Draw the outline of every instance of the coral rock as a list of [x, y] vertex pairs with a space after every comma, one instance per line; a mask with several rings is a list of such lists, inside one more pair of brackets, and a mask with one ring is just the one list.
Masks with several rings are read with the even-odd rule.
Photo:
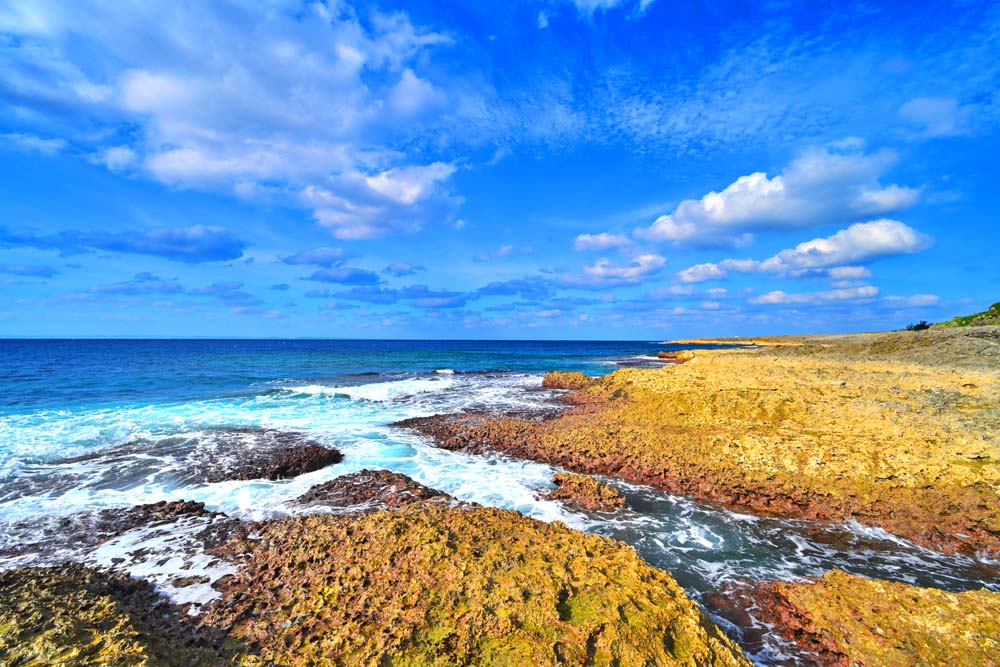
[[592, 385], [595, 379], [580, 372], [549, 371], [545, 374], [542, 384], [544, 388], [556, 389], [577, 390], [584, 389]]
[[555, 475], [552, 481], [558, 487], [544, 494], [546, 498], [564, 501], [579, 508], [590, 511], [612, 511], [623, 508], [626, 503], [625, 497], [615, 488], [591, 477], [570, 473], [560, 472]]
[[256, 527], [254, 538], [235, 542], [226, 549], [227, 558], [243, 559], [244, 568], [223, 584], [223, 599], [208, 613], [207, 622], [230, 630], [230, 638], [254, 645], [266, 660], [290, 667], [340, 665], [651, 665], [703, 667], [750, 667], [738, 647], [719, 630], [668, 574], [644, 564], [632, 548], [607, 538], [580, 533], [558, 523], [548, 524], [498, 509], [453, 507], [437, 499], [409, 504], [397, 510], [360, 514], [311, 516], [271, 522]]
[[820, 664], [829, 667], [992, 667], [1000, 666], [1000, 593], [983, 590], [955, 593], [892, 582], [873, 580], [835, 570], [812, 582], [778, 582], [761, 585], [756, 592], [757, 608], [767, 622], [772, 623], [781, 634], [801, 647], [818, 655]]

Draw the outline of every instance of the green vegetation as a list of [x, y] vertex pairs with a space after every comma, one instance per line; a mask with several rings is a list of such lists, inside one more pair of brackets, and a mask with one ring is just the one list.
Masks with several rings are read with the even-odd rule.
[[934, 326], [957, 327], [980, 326], [1000, 325], [1000, 302], [992, 304], [986, 311], [963, 316], [958, 316], [947, 322], [942, 323]]

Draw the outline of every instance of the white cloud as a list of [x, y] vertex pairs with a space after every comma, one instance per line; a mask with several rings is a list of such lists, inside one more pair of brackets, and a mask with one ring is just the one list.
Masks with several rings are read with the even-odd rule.
[[756, 172], [739, 178], [720, 192], [710, 192], [698, 200], [684, 200], [669, 214], [660, 216], [649, 227], [636, 229], [636, 237], [653, 241], [687, 243], [695, 245], [742, 245], [751, 241], [753, 232], [765, 230], [806, 228], [851, 221], [912, 206], [919, 198], [918, 190], [896, 185], [882, 186], [878, 180], [897, 160], [896, 154], [888, 149], [866, 154], [858, 152], [840, 153], [822, 149], [812, 149], [792, 162], [779, 174], [770, 179], [764, 172]]
[[50, 155], [60, 152], [66, 149], [68, 145], [66, 141], [61, 138], [43, 138], [32, 134], [24, 133], [7, 133], [5, 134], [0, 134], [0, 139], [10, 144], [19, 149], [29, 151]]
[[916, 294], [907, 297], [899, 296], [887, 296], [882, 299], [886, 302], [896, 306], [907, 307], [922, 307], [934, 305], [940, 302], [940, 298], [936, 295], [930, 294]]
[[909, 100], [900, 107], [899, 113], [902, 118], [920, 129], [920, 137], [939, 137], [967, 135], [971, 133], [971, 123], [976, 108], [972, 105], [961, 105], [957, 99], [948, 97], [920, 97]]
[[117, 173], [125, 171], [136, 164], [138, 157], [137, 153], [126, 145], [121, 145], [108, 148], [101, 151], [92, 157], [92, 161], [96, 163], [101, 164], [111, 171]]
[[583, 275], [564, 275], [556, 280], [560, 285], [571, 287], [596, 288], [635, 284], [660, 272], [667, 260], [663, 257], [649, 252], [635, 256], [625, 264], [615, 264], [606, 258], [602, 258], [583, 268]]
[[536, 22], [539, 29], [544, 29], [548, 28], [549, 24], [549, 20], [547, 15], [544, 10], [538, 13]]
[[[1, 53], [0, 86], [18, 92], [19, 104], [43, 114], [53, 107], [100, 128], [103, 146], [88, 146], [89, 159], [116, 171], [129, 168], [171, 185], [249, 193], [259, 182], [297, 205], [337, 200], [335, 208], [315, 207], [314, 217], [345, 239], [416, 230], [435, 220], [448, 225], [460, 200], [447, 191], [453, 165], [417, 157], [421, 145], [435, 141], [425, 122], [445, 123], [429, 112], [445, 108], [463, 89], [440, 90], [432, 81], [435, 68], [433, 49], [451, 43], [449, 36], [416, 26], [402, 12], [356, 11], [348, 2], [314, 3], [305, 6], [290, 0], [273, 0], [264, 11], [231, 11], [212, 4], [102, 3], [85, 0], [68, 4], [46, 0], [14, 1], [0, 13], [0, 26], [18, 39]], [[114, 147], [106, 148], [114, 127], [123, 128]], [[89, 141], [80, 128], [80, 143]]]
[[876, 297], [879, 291], [877, 287], [869, 285], [864, 285], [856, 287], [808, 293], [789, 294], [783, 291], [773, 291], [752, 299], [751, 302], [757, 304], [797, 304], [806, 305], [842, 301], [859, 301], [868, 300]]
[[882, 258], [919, 252], [929, 247], [933, 239], [898, 221], [882, 219], [853, 225], [829, 237], [812, 239], [761, 261], [749, 259], [727, 259], [717, 263], [700, 264], [680, 272], [678, 276], [684, 283], [726, 278], [729, 272], [786, 274], [792, 277], [824, 276], [841, 280], [871, 277], [870, 271], [859, 264], [865, 264]]
[[712, 263], [703, 263], [688, 268], [679, 272], [678, 277], [682, 282], [689, 283], [701, 282], [709, 280], [726, 278], [728, 274], [716, 264]]
[[603, 250], [631, 245], [632, 241], [626, 236], [622, 234], [598, 233], [600, 234], [580, 234], [575, 238], [573, 248], [578, 251]]

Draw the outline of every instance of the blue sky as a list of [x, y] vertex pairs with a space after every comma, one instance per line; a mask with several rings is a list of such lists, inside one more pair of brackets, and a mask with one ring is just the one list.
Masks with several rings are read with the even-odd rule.
[[867, 3], [692, 3], [663, 0], [550, 0], [491, 2], [216, 1], [199, 3], [0, 1], [0, 336], [246, 336], [657, 339], [685, 336], [876, 330], [978, 310], [1000, 299], [997, 210], [1000, 116], [1000, 6], [989, 2]]

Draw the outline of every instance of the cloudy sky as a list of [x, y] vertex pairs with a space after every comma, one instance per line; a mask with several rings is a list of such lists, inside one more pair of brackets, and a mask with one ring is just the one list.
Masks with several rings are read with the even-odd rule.
[[998, 199], [1000, 183], [1000, 4], [974, 1], [893, 3], [689, 2], [682, 0], [504, 0], [499, 2], [222, 0], [193, 3], [0, 0], [0, 336], [246, 336], [659, 339], [682, 336], [883, 329], [979, 310], [1000, 299]]

